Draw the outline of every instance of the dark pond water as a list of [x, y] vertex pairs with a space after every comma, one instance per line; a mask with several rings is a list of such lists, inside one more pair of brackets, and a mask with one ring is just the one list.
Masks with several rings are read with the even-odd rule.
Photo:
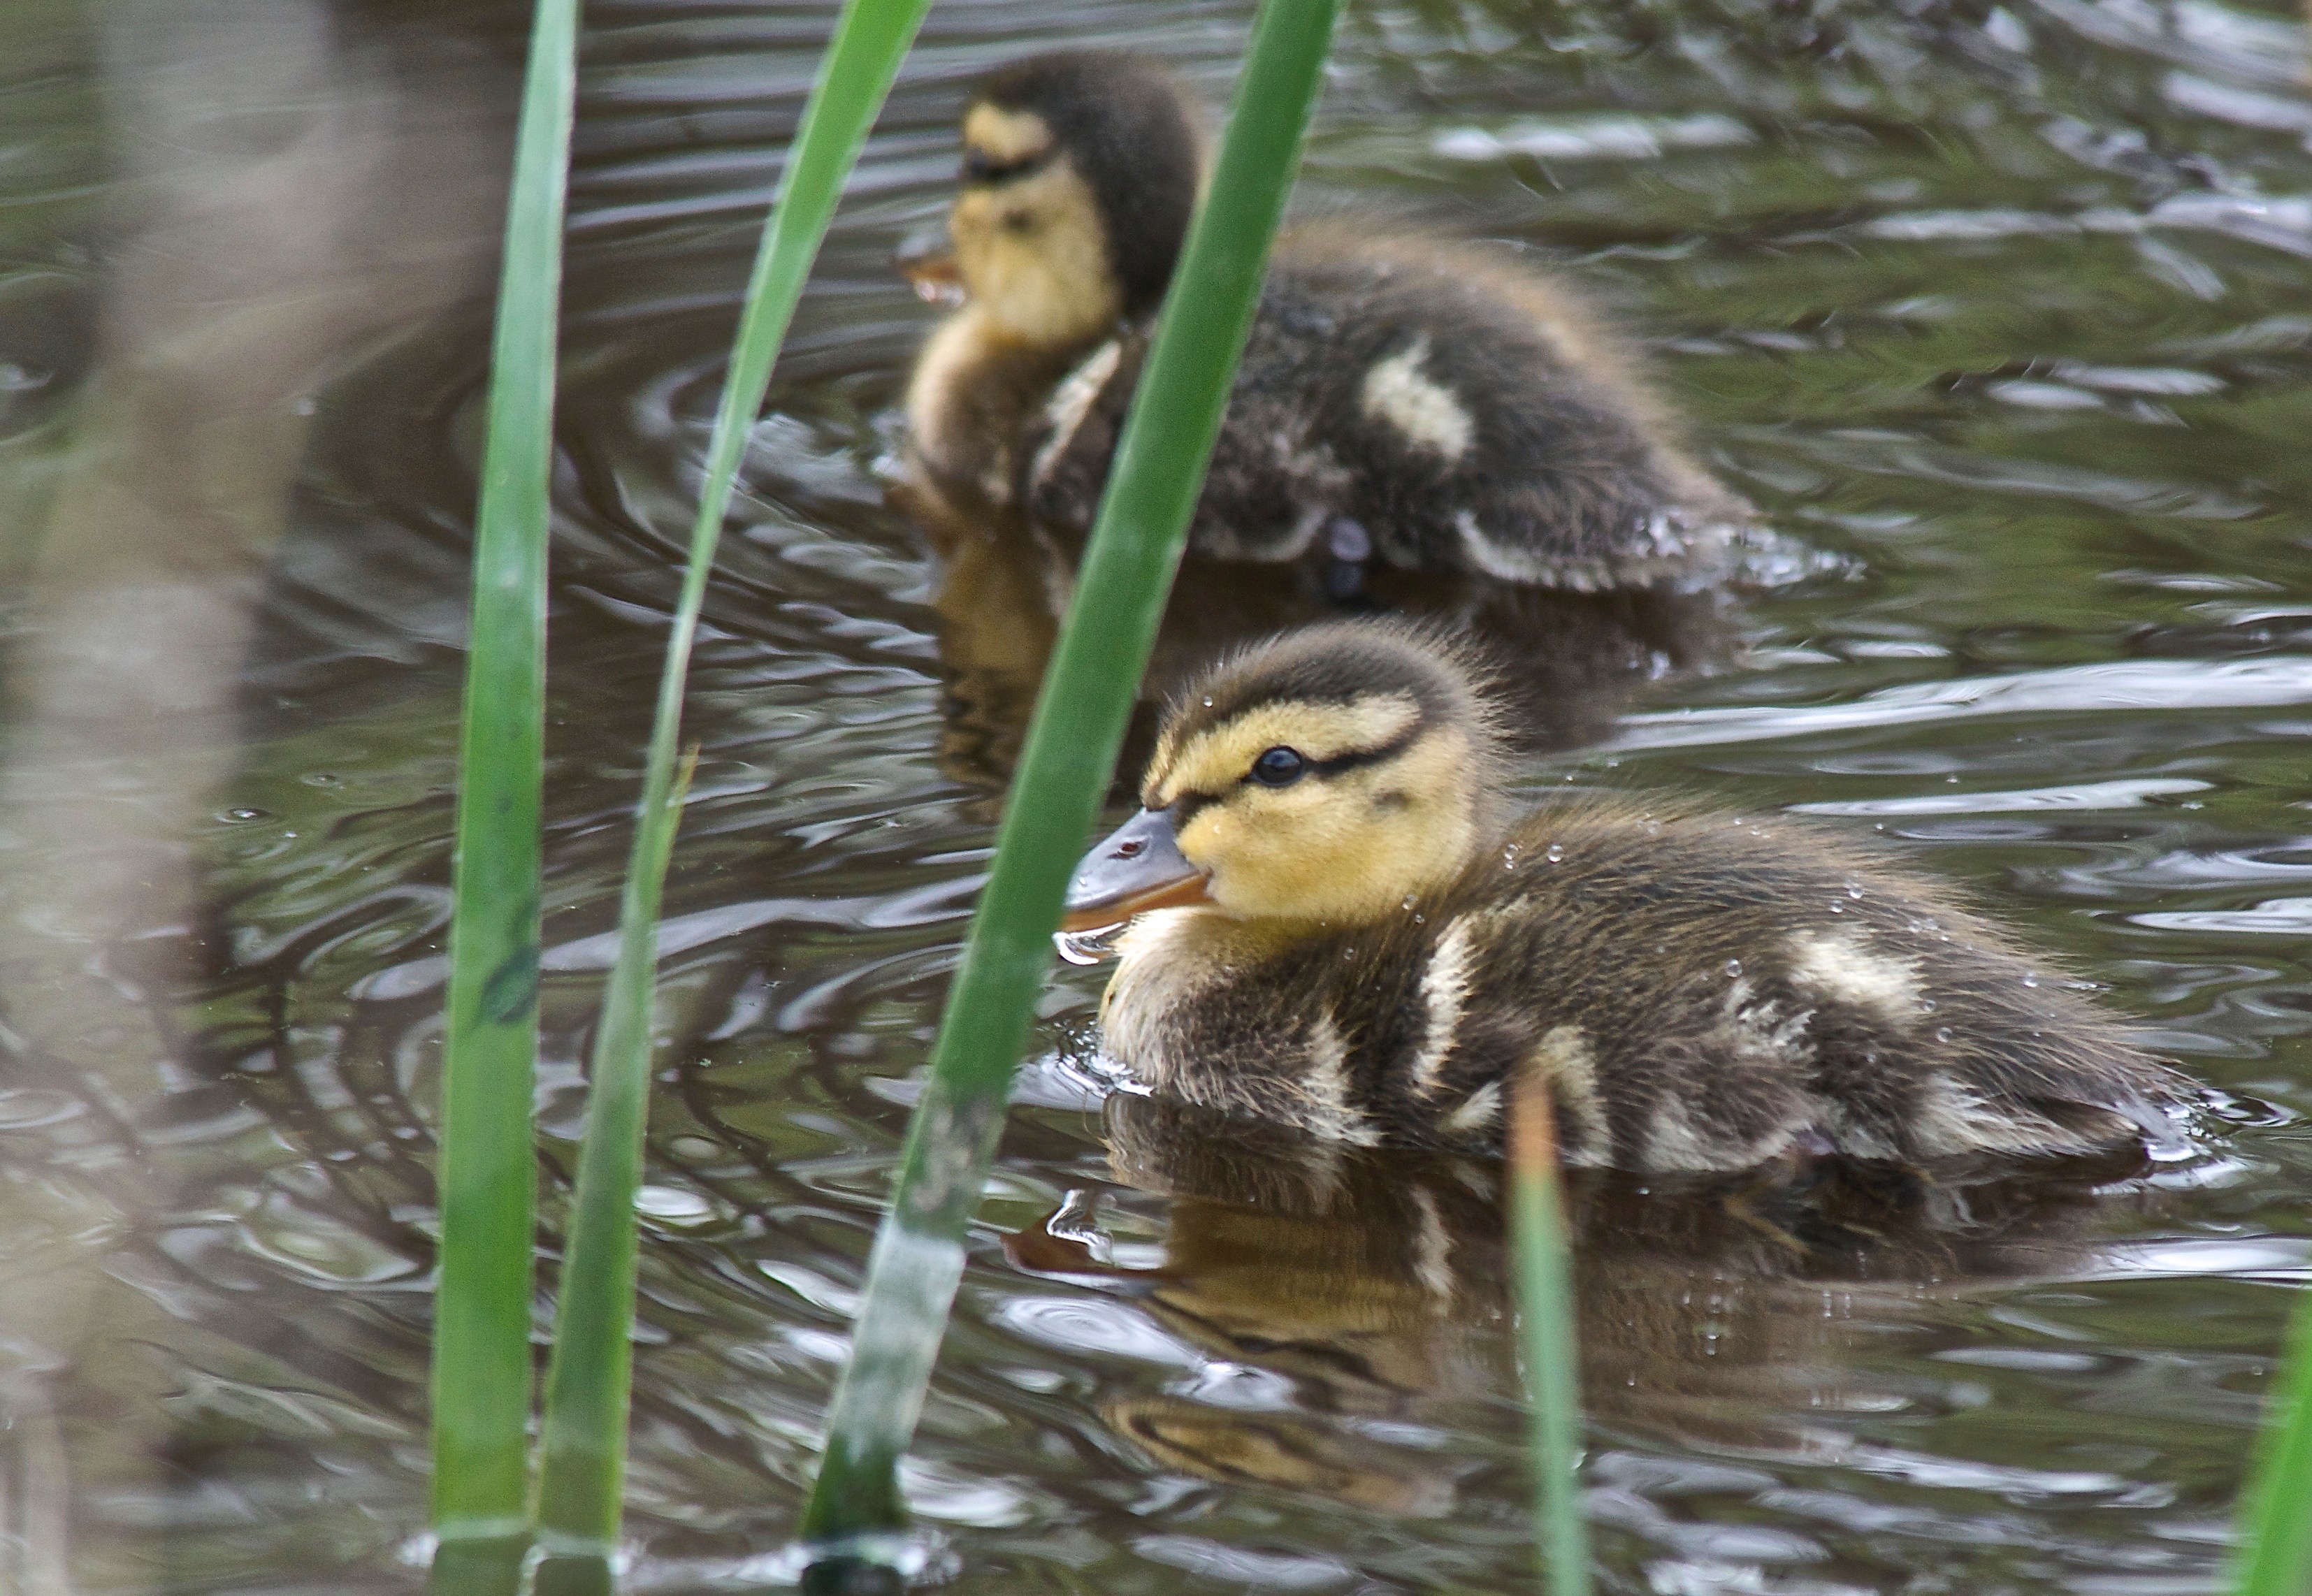
[[[1350, 7], [1308, 156], [1307, 207], [1383, 206], [1563, 264], [1641, 338], [1702, 451], [1798, 550], [1725, 615], [1648, 641], [1672, 667], [1574, 717], [1594, 740], [1537, 763], [1537, 781], [1703, 789], [1731, 807], [1845, 816], [2019, 920], [2238, 1107], [2205, 1157], [2097, 1189], [1983, 1181], [1905, 1207], [1864, 1191], [1826, 1217], [1700, 1192], [1580, 1188], [1589, 1502], [1609, 1589], [1660, 1594], [2209, 1591], [2273, 1348], [2312, 1252], [2312, 103], [2290, 9], [2199, 0], [1528, 4], [1390, 0]], [[243, 0], [196, 8], [13, 0], [0, 79], [0, 512], [15, 696], [0, 794], [1, 1564], [11, 1589], [98, 1592], [406, 1590], [421, 1582], [432, 1156], [463, 580], [487, 323], [488, 246], [523, 20], [516, 9]], [[1240, 4], [937, 6], [833, 234], [756, 440], [690, 701], [704, 754], [669, 894], [664, 1071], [652, 1121], [628, 1531], [638, 1592], [779, 1589], [871, 1233], [990, 839], [992, 795], [1047, 636], [1031, 580], [968, 540], [952, 555], [883, 501], [897, 390], [927, 318], [884, 266], [897, 238], [940, 207], [960, 82], [1020, 48], [1090, 39], [1147, 49], [1221, 98], [1248, 13]], [[1364, 1592], [1532, 1588], [1492, 1171], [1219, 1138], [1134, 1103], [1111, 1124], [1047, 1079], [1012, 1116], [907, 1481], [930, 1567], [968, 1591]], [[665, 610], [753, 231], [832, 8], [668, 3], [591, 6], [571, 230], [554, 596], [542, 1117], [550, 1259]], [[1064, 971], [1046, 1004], [1050, 1046], [1081, 1036], [1099, 974]], [[1103, 1269], [1032, 1273], [1080, 1254], [1038, 1235], [1102, 1229]]]

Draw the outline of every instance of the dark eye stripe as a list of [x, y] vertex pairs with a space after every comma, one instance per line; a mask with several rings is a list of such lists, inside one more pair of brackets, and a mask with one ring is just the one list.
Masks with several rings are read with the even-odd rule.
[[1321, 761], [1309, 761], [1308, 772], [1323, 779], [1365, 765], [1381, 762], [1399, 755], [1416, 740], [1423, 728], [1417, 722], [1412, 728], [1388, 743], [1374, 748], [1346, 753]]
[[1000, 161], [980, 150], [967, 148], [962, 158], [961, 180], [968, 184], [1000, 185], [1030, 175], [1048, 162], [1054, 152], [1053, 146], [1008, 161]]
[[[1415, 742], [1426, 728], [1417, 724], [1403, 735], [1378, 747], [1345, 753], [1323, 761], [1309, 760], [1303, 774], [1322, 779], [1397, 756]], [[1177, 794], [1171, 807], [1176, 828], [1185, 827], [1198, 811], [1220, 800], [1226, 794], [1184, 791]], [[1248, 772], [1235, 786], [1261, 785]]]
[[1186, 827], [1198, 812], [1218, 800], [1216, 796], [1193, 792], [1178, 795], [1171, 807], [1174, 825], [1176, 832]]

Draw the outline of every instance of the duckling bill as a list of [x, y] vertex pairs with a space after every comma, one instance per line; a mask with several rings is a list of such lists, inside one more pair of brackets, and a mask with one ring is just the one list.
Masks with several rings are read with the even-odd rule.
[[2084, 1156], [2134, 1147], [2179, 1147], [2189, 1083], [2141, 1051], [2118, 1022], [1943, 889], [1818, 830], [1706, 813], [1669, 814], [1590, 801], [1511, 812], [1499, 715], [1479, 673], [1438, 637], [1397, 624], [1340, 622], [1257, 644], [1193, 683], [1169, 710], [1142, 787], [1142, 811], [1086, 856], [1069, 890], [1067, 927], [1079, 931], [1129, 920], [1101, 1010], [1104, 1050], [1157, 1091], [1358, 1145], [1497, 1146], [1511, 1083], [1536, 1080], [1552, 1092], [1565, 1162], [1651, 1173], [1732, 1171], [1820, 1153], [1916, 1164], [1963, 1155]]
[[[1344, 597], [1368, 563], [1583, 591], [1700, 584], [1714, 576], [1748, 509], [1692, 463], [1615, 342], [1562, 286], [1497, 253], [1402, 231], [1338, 224], [1296, 227], [1279, 239], [1191, 531], [1191, 550], [1217, 559], [1313, 563]], [[1204, 173], [1196, 110], [1160, 72], [1124, 56], [1073, 52], [1029, 57], [987, 77], [967, 105], [951, 261], [918, 255], [907, 268], [929, 297], [964, 301], [925, 344], [906, 397], [913, 459], [922, 475], [1080, 531], [1092, 520], [1156, 311], [1173, 274]]]

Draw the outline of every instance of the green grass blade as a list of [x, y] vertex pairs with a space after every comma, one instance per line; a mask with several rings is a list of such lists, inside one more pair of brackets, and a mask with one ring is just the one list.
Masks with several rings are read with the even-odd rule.
[[2312, 1295], [2307, 1295], [2293, 1312], [2283, 1365], [2273, 1386], [2250, 1485], [2242, 1500], [2241, 1542], [2235, 1557], [2231, 1589], [2239, 1596], [2304, 1596], [2312, 1592]]
[[428, 1574], [429, 1596], [518, 1596], [530, 1546], [526, 1531], [480, 1539], [452, 1539], [442, 1540], [434, 1554]]
[[539, 960], [546, 579], [561, 238], [575, 79], [578, 0], [538, 0], [520, 118], [495, 329], [475, 551], [472, 629], [462, 723], [440, 1170], [442, 1232], [432, 1384], [434, 1527], [444, 1544], [526, 1533], [535, 1158], [531, 1129]]
[[900, 1513], [893, 1470], [915, 1425], [962, 1267], [962, 1235], [984, 1183], [1008, 1091], [1048, 968], [1065, 880], [1093, 825], [1178, 561], [1319, 81], [1337, 6], [1335, 0], [1263, 0], [1210, 189], [1190, 233], [1160, 321], [1004, 814], [994, 863], [933, 1050], [931, 1079], [910, 1128], [896, 1195], [875, 1241], [849, 1362], [831, 1407], [828, 1440], [802, 1531], [822, 1544], [854, 1541], [897, 1528]]
[[755, 262], [714, 426], [681, 590], [663, 664], [637, 833], [622, 901], [620, 947], [593, 1053], [590, 1106], [542, 1429], [539, 1519], [554, 1548], [604, 1552], [617, 1536], [628, 1406], [635, 1240], [634, 1195], [639, 1180], [650, 1070], [650, 1005], [659, 904], [680, 802], [672, 793], [685, 682], [705, 590], [737, 472], [783, 339], [847, 177], [928, 6], [928, 0], [849, 0], [842, 13], [793, 144]]
[[1515, 1093], [1510, 1159], [1511, 1203], [1515, 1285], [1522, 1359], [1530, 1393], [1529, 1442], [1537, 1490], [1537, 1529], [1545, 1572], [1552, 1596], [1587, 1596], [1590, 1589], [1590, 1558], [1579, 1495], [1581, 1420], [1578, 1356], [1566, 1220], [1548, 1086], [1529, 1077]]
[[658, 900], [696, 756], [694, 750], [661, 801], [641, 815], [623, 898], [621, 951], [610, 979], [591, 1056], [587, 1118], [571, 1207], [542, 1425], [539, 1516], [541, 1545], [550, 1554], [609, 1554], [617, 1531], [627, 1419], [637, 1238], [635, 1201], [641, 1179], [648, 1105]]

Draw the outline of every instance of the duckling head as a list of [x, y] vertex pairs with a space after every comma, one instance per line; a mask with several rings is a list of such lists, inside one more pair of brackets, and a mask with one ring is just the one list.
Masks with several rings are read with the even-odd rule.
[[949, 219], [954, 266], [967, 297], [1003, 331], [1027, 344], [1055, 348], [1089, 343], [1110, 331], [1119, 319], [1152, 310], [1160, 300], [1181, 248], [1200, 181], [1201, 146], [1192, 112], [1178, 89], [1152, 66], [1121, 55], [1071, 51], [1031, 57], [999, 69], [978, 85], [965, 112], [960, 191]]
[[1150, 909], [1200, 904], [1238, 920], [1336, 926], [1370, 924], [1458, 875], [1495, 822], [1502, 768], [1501, 735], [1476, 667], [1438, 634], [1399, 624], [1346, 622], [1303, 629], [1248, 648], [1195, 681], [1168, 710], [1142, 789], [1143, 810], [1084, 857], [1068, 890], [1065, 927], [1075, 931], [1112, 925]]

